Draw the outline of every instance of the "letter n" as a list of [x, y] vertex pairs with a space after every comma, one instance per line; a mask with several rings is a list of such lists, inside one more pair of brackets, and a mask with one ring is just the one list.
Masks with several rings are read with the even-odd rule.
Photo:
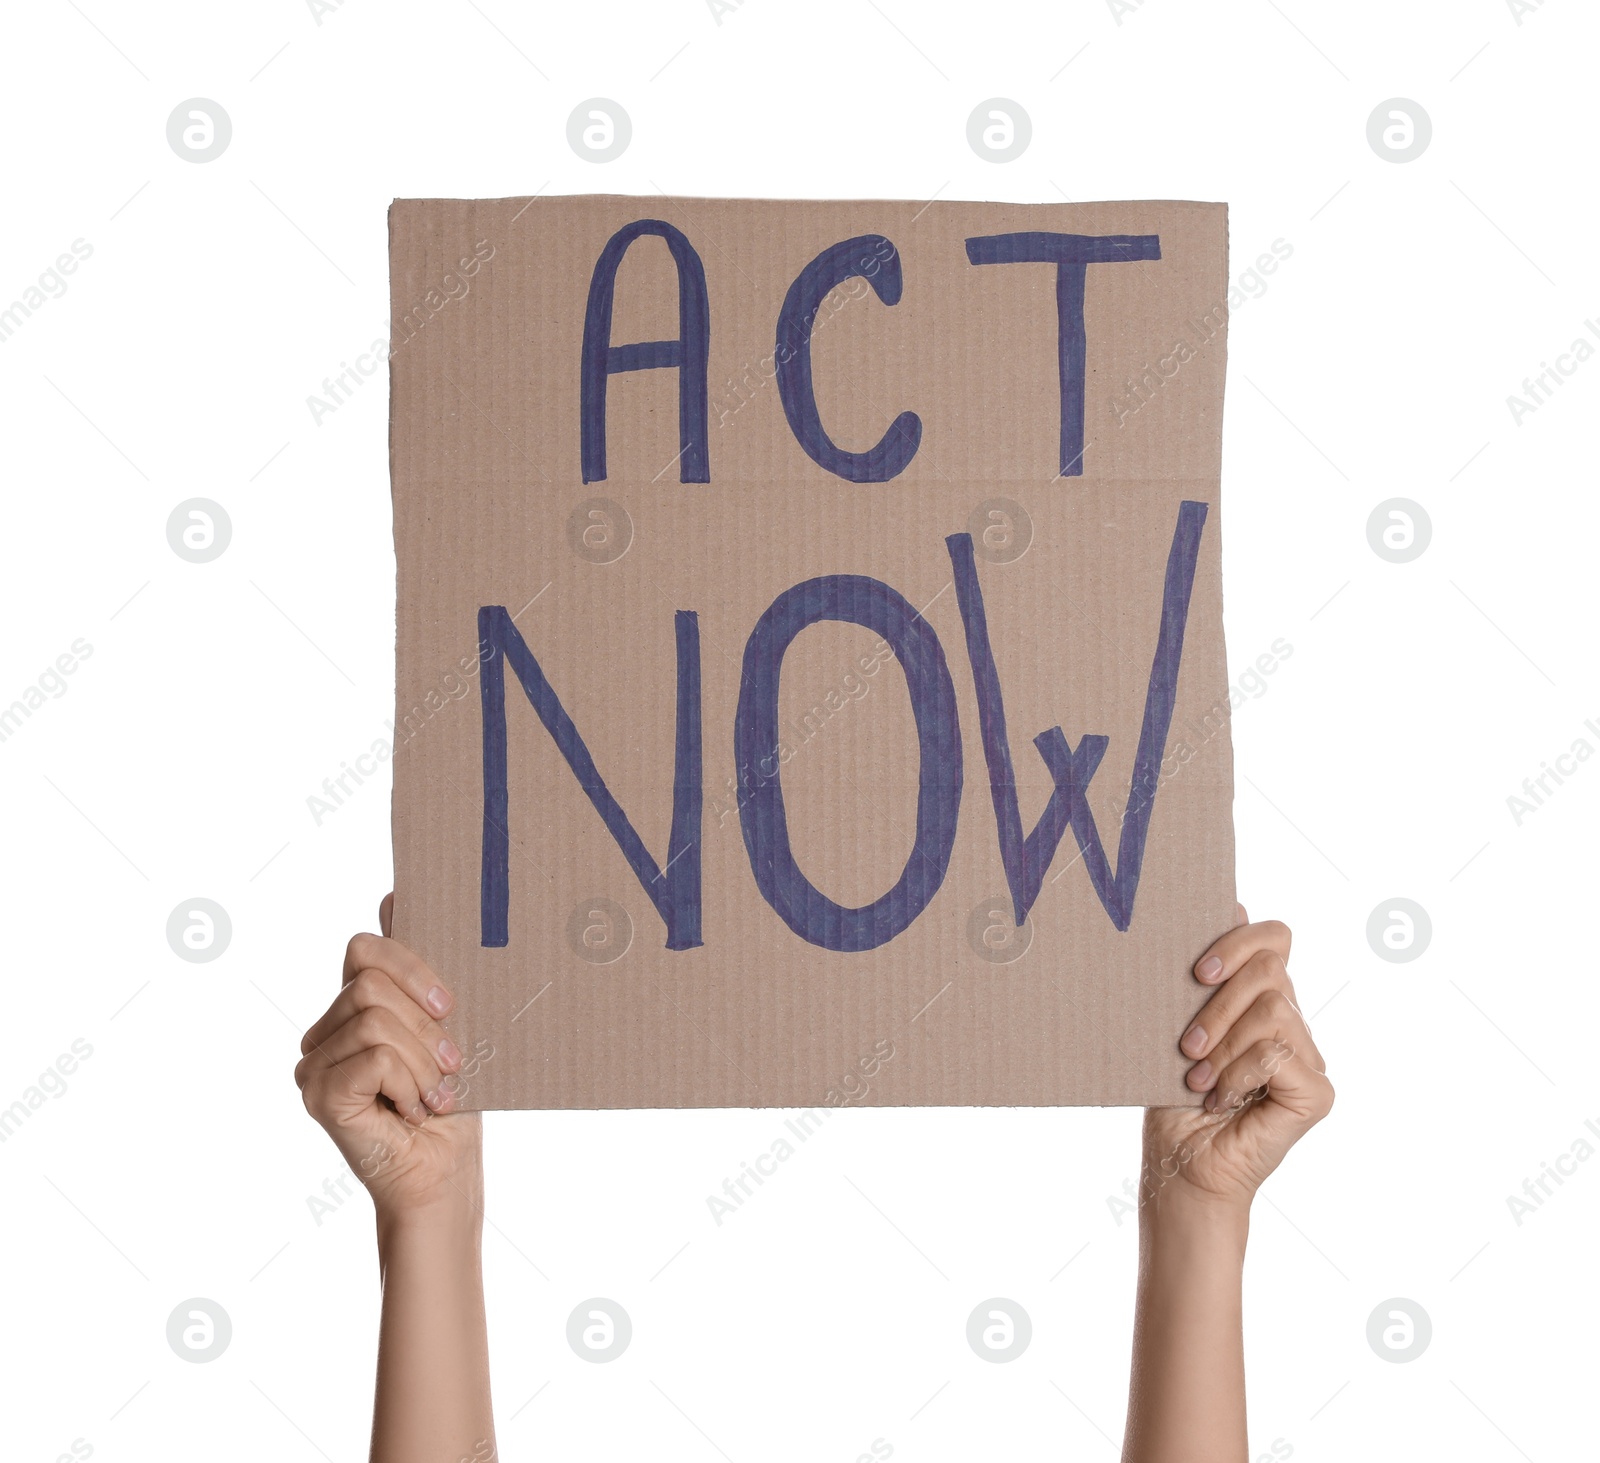
[[503, 606], [490, 606], [479, 609], [482, 720], [483, 806], [481, 882], [481, 945], [500, 948], [509, 944], [509, 810], [507, 726], [504, 698], [504, 665], [509, 663], [540, 719], [667, 927], [667, 949], [682, 950], [701, 946], [701, 847], [702, 769], [700, 651], [697, 615], [688, 611], [676, 612], [677, 697], [673, 800], [667, 862], [660, 868], [600, 775], [579, 732]]

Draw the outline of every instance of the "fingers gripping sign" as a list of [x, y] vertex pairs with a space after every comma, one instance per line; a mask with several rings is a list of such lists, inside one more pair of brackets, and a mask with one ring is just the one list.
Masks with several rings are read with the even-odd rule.
[[[406, 1208], [447, 1195], [449, 1185], [473, 1190], [480, 1123], [477, 1115], [458, 1112], [464, 1058], [443, 1024], [455, 1006], [452, 993], [424, 961], [386, 935], [357, 934], [346, 948], [341, 989], [321, 1018], [304, 1035], [296, 1077], [307, 1109], [330, 1134], [348, 1162], [380, 1204]], [[380, 927], [391, 928], [392, 894], [380, 908]]]
[[1330, 1111], [1334, 1095], [1322, 1057], [1301, 1011], [1288, 968], [1292, 932], [1277, 920], [1251, 924], [1240, 906], [1238, 924], [1212, 945], [1194, 966], [1195, 978], [1213, 993], [1180, 1038], [1180, 1052], [1193, 1063], [1185, 1079], [1191, 1091], [1205, 1094], [1201, 1109], [1151, 1109], [1146, 1136], [1157, 1138], [1155, 1184], [1180, 1178], [1205, 1194], [1248, 1201], [1257, 1186], [1277, 1167], [1291, 1146]]

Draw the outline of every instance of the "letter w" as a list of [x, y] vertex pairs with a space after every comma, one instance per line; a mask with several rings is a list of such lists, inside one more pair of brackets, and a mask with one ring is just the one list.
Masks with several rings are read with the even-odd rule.
[[1111, 870], [1086, 792], [1108, 746], [1108, 737], [1089, 733], [1072, 749], [1058, 724], [1033, 739], [1055, 782], [1050, 800], [1032, 833], [1023, 839], [999, 679], [990, 643], [970, 535], [960, 534], [947, 538], [978, 699], [981, 729], [996, 816], [1001, 857], [1019, 926], [1024, 922], [1066, 828], [1071, 825], [1093, 887], [1118, 931], [1129, 929], [1165, 747], [1173, 713], [1188, 610], [1207, 504], [1185, 500], [1180, 506], [1165, 573], [1160, 626], [1147, 688], [1144, 717], [1120, 836], [1116, 871]]
[[579, 732], [503, 606], [487, 606], [479, 610], [484, 795], [481, 876], [481, 945], [500, 948], [509, 944], [509, 819], [507, 727], [504, 699], [504, 666], [508, 661], [536, 712], [667, 927], [667, 949], [682, 950], [701, 946], [701, 849], [702, 766], [700, 652], [697, 615], [688, 611], [676, 611], [677, 697], [673, 800], [667, 864], [659, 867], [600, 775]]

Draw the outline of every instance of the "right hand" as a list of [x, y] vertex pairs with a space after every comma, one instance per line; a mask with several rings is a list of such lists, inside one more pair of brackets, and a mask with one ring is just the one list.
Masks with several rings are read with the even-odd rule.
[[402, 1215], [466, 1202], [481, 1210], [481, 1121], [478, 1114], [456, 1112], [463, 1058], [440, 1022], [453, 1008], [453, 996], [421, 959], [390, 937], [393, 894], [382, 902], [379, 921], [385, 935], [357, 934], [347, 947], [341, 992], [304, 1037], [295, 1076], [308, 1112], [326, 1129], [348, 1164], [370, 1192], [381, 1215]]
[[1191, 1193], [1247, 1211], [1258, 1187], [1278, 1166], [1292, 1146], [1331, 1111], [1335, 1095], [1322, 1058], [1301, 1012], [1287, 965], [1292, 935], [1286, 925], [1273, 921], [1251, 924], [1239, 905], [1237, 926], [1217, 940], [1195, 966], [1195, 977], [1215, 992], [1180, 1039], [1180, 1051], [1193, 1062], [1185, 1080], [1192, 1091], [1207, 1093], [1203, 1107], [1149, 1109], [1145, 1126], [1146, 1184], [1159, 1189], [1161, 1180], [1176, 1180], [1175, 1191]]

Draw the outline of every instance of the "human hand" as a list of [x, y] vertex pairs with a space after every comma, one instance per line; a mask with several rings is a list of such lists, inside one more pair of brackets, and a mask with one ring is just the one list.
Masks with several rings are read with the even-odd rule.
[[342, 991], [304, 1037], [295, 1076], [308, 1112], [322, 1125], [374, 1199], [381, 1218], [466, 1207], [478, 1215], [482, 1203], [481, 1124], [479, 1114], [454, 1112], [462, 1087], [463, 1057], [439, 1022], [453, 1009], [453, 996], [419, 957], [390, 938], [393, 897], [390, 893], [379, 908], [383, 937], [358, 933], [346, 949]]
[[1290, 929], [1277, 921], [1249, 925], [1243, 906], [1238, 907], [1239, 925], [1216, 941], [1194, 967], [1197, 980], [1215, 991], [1181, 1038], [1180, 1050], [1194, 1062], [1185, 1080], [1192, 1090], [1207, 1094], [1202, 1108], [1155, 1108], [1147, 1110], [1144, 1131], [1145, 1169], [1142, 1199], [1194, 1198], [1246, 1211], [1259, 1185], [1272, 1173], [1296, 1141], [1331, 1111], [1334, 1095], [1322, 1057], [1301, 1014], [1286, 967], [1291, 941]]

